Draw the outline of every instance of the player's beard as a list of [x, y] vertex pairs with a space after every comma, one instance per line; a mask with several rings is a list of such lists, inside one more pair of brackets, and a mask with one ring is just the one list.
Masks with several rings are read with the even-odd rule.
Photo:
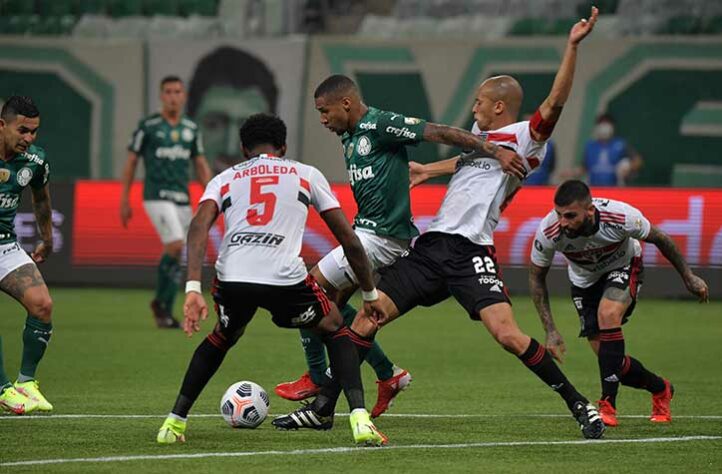
[[584, 220], [578, 229], [574, 230], [569, 228], [562, 229], [565, 235], [569, 238], [576, 238], [580, 236], [588, 236], [594, 234], [594, 221], [591, 217], [586, 216]]

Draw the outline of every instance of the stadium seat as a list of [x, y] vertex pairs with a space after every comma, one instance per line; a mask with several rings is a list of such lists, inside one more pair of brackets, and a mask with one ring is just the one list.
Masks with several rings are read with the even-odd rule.
[[107, 10], [111, 17], [143, 16], [143, 7], [142, 0], [108, 0]]
[[77, 11], [78, 15], [93, 15], [102, 14], [106, 12], [107, 2], [106, 0], [78, 0], [76, 6], [77, 4]]
[[17, 35], [32, 34], [39, 21], [39, 17], [36, 15], [12, 15], [10, 16], [3, 16], [3, 33], [8, 34]]

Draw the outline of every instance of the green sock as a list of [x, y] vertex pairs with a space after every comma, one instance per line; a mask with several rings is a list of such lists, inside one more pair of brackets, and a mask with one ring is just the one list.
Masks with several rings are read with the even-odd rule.
[[168, 312], [172, 313], [173, 307], [178, 289], [180, 277], [180, 265], [179, 260], [167, 254], [163, 254], [159, 263], [158, 269], [156, 293], [155, 297]]
[[42, 358], [44, 354], [52, 334], [52, 323], [46, 323], [28, 314], [23, 334], [23, 349], [20, 373], [17, 381], [24, 382], [34, 379], [38, 364]]
[[0, 335], [0, 395], [4, 390], [4, 389], [9, 387], [11, 384], [4, 369], [2, 346], [2, 338]]
[[[393, 376], [393, 364], [388, 358], [375, 338], [373, 344], [364, 360], [373, 368], [379, 380], [387, 380]], [[350, 327], [357, 313], [356, 309], [347, 303], [341, 310], [341, 311], [345, 324]]]
[[311, 379], [314, 383], [318, 385], [322, 384], [325, 378], [325, 374], [327, 367], [325, 347], [321, 339], [314, 333], [306, 329], [300, 329], [301, 339], [305, 356]]

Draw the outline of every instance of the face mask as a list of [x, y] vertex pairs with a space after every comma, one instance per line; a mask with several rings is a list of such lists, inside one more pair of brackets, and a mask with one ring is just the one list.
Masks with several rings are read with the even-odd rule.
[[611, 123], [607, 122], [601, 122], [595, 126], [594, 131], [594, 137], [598, 140], [608, 140], [613, 136], [614, 132], [614, 127]]

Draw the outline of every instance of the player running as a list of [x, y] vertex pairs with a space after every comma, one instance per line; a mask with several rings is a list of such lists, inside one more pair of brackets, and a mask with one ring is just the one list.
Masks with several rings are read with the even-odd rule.
[[[358, 210], [354, 220], [354, 228], [365, 249], [374, 270], [378, 270], [389, 265], [408, 248], [411, 239], [419, 234], [412, 217], [409, 193], [409, 167], [407, 146], [427, 141], [468, 148], [476, 148], [488, 152], [489, 145], [465, 131], [436, 124], [367, 106], [362, 100], [357, 85], [349, 78], [342, 75], [332, 75], [323, 81], [315, 90], [315, 105], [322, 125], [341, 137], [348, 176]], [[358, 287], [355, 275], [344, 255], [342, 247], [337, 247], [321, 260], [310, 272], [339, 306], [346, 322], [350, 325], [357, 311], [346, 302]], [[299, 380], [278, 385], [275, 390], [278, 395], [289, 400], [301, 400], [317, 394], [326, 376], [325, 354], [321, 341], [309, 331], [301, 329], [301, 338], [309, 370]], [[378, 378], [378, 399], [371, 413], [372, 418], [379, 416], [387, 410], [394, 399], [412, 381], [409, 372], [394, 365], [375, 340], [365, 359], [374, 369]], [[520, 158], [508, 150], [494, 149], [505, 169], [522, 177], [524, 170]]]
[[[14, 385], [10, 382], [4, 370], [2, 356], [2, 340], [0, 336], [0, 407], [17, 414], [23, 414], [36, 410], [48, 412], [54, 409], [40, 391], [38, 382], [35, 377], [38, 364], [43, 357], [52, 334], [52, 324], [51, 317], [53, 305], [48, 289], [36, 265], [45, 261], [52, 252], [52, 211], [49, 188], [49, 166], [44, 150], [34, 145], [40, 125], [40, 112], [30, 97], [12, 96], [4, 104], [0, 113], [0, 289], [18, 301], [28, 311], [22, 337], [23, 349], [20, 372]], [[23, 190], [28, 187], [31, 191], [33, 207], [41, 241], [29, 256], [18, 244], [15, 232], [14, 222]]]
[[130, 190], [139, 158], [143, 158], [145, 169], [143, 204], [146, 212], [163, 244], [163, 252], [158, 267], [156, 293], [151, 303], [151, 309], [157, 328], [179, 328], [179, 323], [173, 316], [173, 307], [180, 279], [180, 259], [192, 213], [189, 203], [188, 184], [188, 162], [192, 159], [197, 180], [205, 187], [211, 177], [211, 171], [205, 158], [200, 131], [196, 123], [182, 114], [186, 99], [186, 92], [182, 80], [175, 76], [168, 76], [161, 81], [160, 88], [161, 112], [149, 116], [141, 120], [128, 146], [128, 157], [121, 180], [123, 186], [121, 199], [120, 214], [123, 226], [127, 228], [132, 215], [129, 199]]
[[[422, 182], [429, 177], [453, 174], [440, 209], [427, 232], [420, 236], [409, 252], [381, 271], [382, 276], [378, 285], [379, 299], [388, 317], [374, 318], [358, 313], [350, 330], [357, 335], [359, 358], [364, 356], [378, 329], [419, 305], [431, 306], [452, 296], [465, 308], [472, 320], [480, 320], [501, 346], [515, 355], [536, 375], [563, 398], [586, 438], [600, 438], [604, 431], [604, 425], [596, 409], [567, 379], [542, 345], [522, 332], [515, 322], [508, 293], [496, 261], [492, 236], [501, 212], [521, 186], [520, 180], [503, 172], [498, 161], [474, 153], [433, 164], [414, 166], [412, 183]], [[539, 167], [544, 157], [547, 142], [571, 89], [578, 44], [591, 32], [598, 15], [597, 9], [593, 7], [590, 19], [577, 22], [571, 30], [564, 56], [550, 93], [530, 121], [516, 122], [522, 98], [522, 89], [516, 80], [508, 76], [492, 77], [483, 82], [477, 92], [473, 108], [475, 123], [472, 131], [490, 142], [492, 148], [509, 147], [521, 156], [527, 173]], [[289, 415], [276, 418], [272, 424], [285, 428], [310, 427], [296, 422], [301, 413], [332, 419], [339, 390], [334, 384], [326, 384], [312, 404]], [[431, 133], [428, 126], [423, 131], [424, 135]]]
[[657, 227], [653, 226], [639, 210], [623, 202], [607, 199], [593, 199], [587, 184], [572, 179], [560, 185], [554, 197], [554, 209], [540, 222], [532, 248], [529, 281], [532, 297], [546, 332], [546, 347], [559, 362], [565, 351], [564, 342], [554, 323], [549, 302], [546, 277], [556, 251], [562, 252], [568, 263], [568, 273], [572, 286], [572, 299], [580, 318], [581, 328], [579, 336], [587, 338], [593, 351], [598, 355], [602, 393], [598, 404], [600, 414], [606, 426], [617, 426], [616, 400], [619, 384], [649, 391], [652, 395], [652, 422], [663, 423], [672, 422], [670, 404], [674, 391], [671, 383], [648, 370], [637, 359], [625, 354], [625, 341], [621, 327], [632, 314], [643, 279], [643, 267], [640, 240], [654, 244], [679, 272], [688, 290], [703, 302], [709, 300], [707, 283], [692, 272], [671, 238]]
[[[300, 254], [309, 203], [315, 207], [343, 248], [363, 290], [364, 311], [381, 314], [368, 260], [361, 243], [348, 223], [324, 176], [315, 168], [283, 157], [286, 151], [286, 126], [280, 119], [274, 116], [259, 114], [248, 118], [240, 130], [243, 152], [248, 160], [219, 174], [208, 184], [190, 228], [188, 239], [188, 274], [183, 329], [189, 336], [200, 329], [199, 321], [207, 317], [207, 307], [201, 292], [201, 271], [209, 230], [219, 215], [223, 214], [226, 228], [216, 265], [217, 280], [212, 291], [219, 319], [213, 330], [198, 346], [188, 368], [174, 407], [158, 433], [157, 442], [166, 444], [184, 440], [188, 412], [207, 383], [219, 367], [227, 352], [240, 338], [259, 307], [268, 309], [276, 326], [288, 328], [308, 328], [320, 337], [328, 350], [331, 366], [345, 392], [351, 413], [350, 422], [356, 444], [381, 445], [387, 440], [374, 426], [365, 407], [357, 353], [352, 342], [354, 335], [344, 326], [337, 307], [330, 302], [312, 275], [308, 274]], [[319, 429], [330, 429], [323, 421], [311, 417], [307, 419]]]

